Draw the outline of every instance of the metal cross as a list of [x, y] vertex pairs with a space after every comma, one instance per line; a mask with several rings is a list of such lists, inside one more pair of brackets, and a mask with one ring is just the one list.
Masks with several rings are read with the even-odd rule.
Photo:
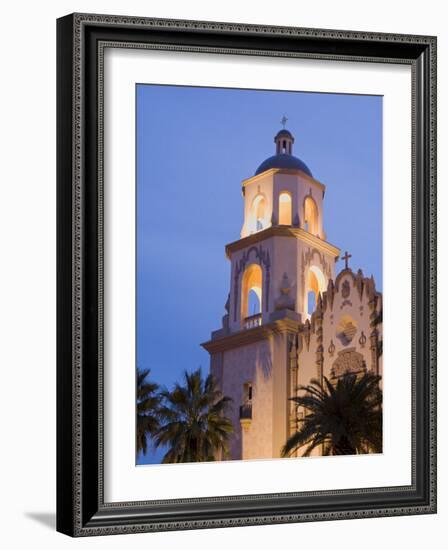
[[286, 123], [288, 119], [284, 114], [282, 118], [281, 120], [282, 121], [280, 121], [283, 126], [284, 129], [286, 127]]
[[352, 256], [350, 253], [349, 255], [347, 251], [345, 251], [345, 255], [340, 258], [344, 260], [345, 260], [345, 269], [348, 269], [348, 261]]

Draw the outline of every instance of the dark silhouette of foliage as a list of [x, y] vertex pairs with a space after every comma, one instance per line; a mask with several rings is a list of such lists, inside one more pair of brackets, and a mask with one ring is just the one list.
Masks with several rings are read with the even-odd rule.
[[192, 373], [184, 372], [183, 379], [183, 384], [176, 383], [172, 391], [165, 390], [161, 392], [162, 402], [160, 409], [161, 426], [154, 437], [155, 447], [164, 446], [169, 448], [164, 456], [162, 462], [171, 463], [214, 461], [217, 454], [228, 457], [228, 443], [230, 435], [233, 431], [233, 423], [225, 415], [231, 401], [229, 397], [223, 396], [216, 386], [215, 380], [210, 373], [204, 380], [200, 368]]
[[156, 433], [160, 426], [159, 419], [159, 409], [161, 398], [158, 392], [159, 388], [158, 384], [146, 380], [150, 372], [150, 368], [145, 370], [137, 370], [136, 387], [136, 407], [137, 411], [136, 426], [136, 447], [137, 453], [142, 452], [146, 455], [147, 449], [147, 442], [148, 436], [152, 436]]
[[347, 374], [336, 381], [331, 381], [325, 377], [322, 384], [317, 380], [312, 380], [310, 385], [298, 388], [305, 393], [290, 399], [305, 410], [304, 417], [298, 420], [300, 427], [287, 441], [282, 450], [282, 456], [289, 456], [294, 452], [303, 448], [302, 456], [308, 456], [317, 446], [322, 446], [323, 454], [328, 455], [347, 455], [367, 453], [371, 452], [378, 453], [382, 452], [382, 393], [379, 385], [380, 377], [368, 372], [360, 376], [352, 374]]

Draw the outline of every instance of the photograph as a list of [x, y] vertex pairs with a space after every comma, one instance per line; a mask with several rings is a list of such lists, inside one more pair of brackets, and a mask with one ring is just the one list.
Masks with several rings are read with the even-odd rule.
[[448, 348], [443, 341], [448, 305], [448, 264], [442, 251], [448, 249], [448, 154], [448, 109], [443, 106], [448, 90], [448, 41], [446, 3], [430, 0], [417, 7], [403, 1], [378, 0], [368, 6], [352, 0], [314, 2], [148, 1], [24, 2], [4, 3], [1, 127], [5, 136], [2, 163], [2, 337], [2, 545], [5, 550], [90, 550], [253, 550], [272, 550], [279, 546], [339, 550], [387, 550], [396, 542], [405, 550], [441, 550], [448, 521], [448, 478], [443, 469], [448, 443], [443, 431], [448, 412]]
[[211, 529], [309, 522], [433, 514], [437, 513], [436, 373], [437, 351], [436, 191], [437, 35], [403, 31], [401, 16], [385, 32], [339, 25], [261, 24], [248, 11], [246, 23], [225, 21], [90, 13], [72, 13], [57, 19], [57, 531], [73, 537]]
[[387, 356], [383, 366], [383, 96], [373, 95], [167, 85], [143, 82], [135, 84], [136, 170], [136, 338], [136, 466], [233, 460], [333, 458], [339, 455], [381, 454], [383, 450], [382, 394], [389, 366]]

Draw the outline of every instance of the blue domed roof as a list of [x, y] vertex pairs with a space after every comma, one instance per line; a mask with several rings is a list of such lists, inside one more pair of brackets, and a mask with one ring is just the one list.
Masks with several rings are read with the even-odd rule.
[[260, 164], [254, 175], [257, 175], [267, 170], [274, 168], [281, 169], [300, 170], [311, 177], [313, 176], [310, 170], [304, 162], [298, 158], [290, 154], [281, 153], [270, 157]]

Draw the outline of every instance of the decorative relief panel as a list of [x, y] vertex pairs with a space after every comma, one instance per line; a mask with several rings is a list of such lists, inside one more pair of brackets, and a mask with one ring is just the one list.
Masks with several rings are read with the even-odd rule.
[[344, 346], [348, 345], [353, 339], [357, 331], [357, 327], [355, 322], [352, 318], [348, 316], [343, 316], [339, 322], [336, 329], [336, 336]]
[[336, 378], [348, 374], [358, 374], [366, 372], [366, 366], [362, 353], [356, 352], [356, 348], [351, 348], [340, 351], [337, 358], [334, 362], [331, 369], [331, 377]]
[[342, 285], [341, 293], [343, 298], [345, 299], [349, 297], [350, 293], [350, 284], [348, 280], [345, 280]]

